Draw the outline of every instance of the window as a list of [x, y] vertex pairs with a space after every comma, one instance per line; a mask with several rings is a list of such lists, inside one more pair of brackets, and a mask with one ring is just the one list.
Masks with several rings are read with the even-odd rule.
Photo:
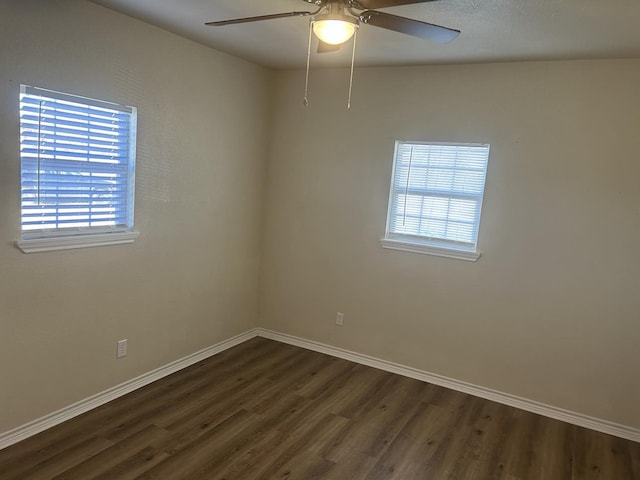
[[31, 252], [116, 244], [133, 242], [137, 235], [133, 230], [136, 123], [136, 108], [22, 85], [20, 93], [21, 219], [21, 237], [17, 244], [24, 252]]
[[385, 237], [381, 242], [383, 247], [474, 261], [480, 256], [476, 249], [489, 152], [489, 145], [479, 144], [459, 144], [408, 142], [400, 141], [396, 144]]

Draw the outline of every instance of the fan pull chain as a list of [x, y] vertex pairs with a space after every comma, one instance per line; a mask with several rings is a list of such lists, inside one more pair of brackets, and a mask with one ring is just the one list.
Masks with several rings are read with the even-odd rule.
[[303, 103], [306, 108], [309, 104], [308, 95], [309, 73], [311, 52], [312, 34], [313, 23], [314, 22], [310, 21], [309, 26], [309, 36], [308, 45], [307, 58], [306, 67], [305, 90]]
[[350, 110], [351, 106], [352, 91], [353, 83], [354, 71], [355, 59], [357, 39], [357, 28], [354, 34], [352, 56], [350, 76], [349, 92], [347, 108]]

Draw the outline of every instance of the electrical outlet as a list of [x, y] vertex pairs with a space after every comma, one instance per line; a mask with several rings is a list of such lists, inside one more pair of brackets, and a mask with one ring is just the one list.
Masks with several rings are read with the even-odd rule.
[[126, 356], [127, 354], [127, 344], [128, 340], [126, 339], [122, 339], [124, 340], [119, 340], [117, 343], [117, 358], [121, 358]]
[[344, 314], [341, 312], [337, 312], [336, 319], [336, 325], [341, 326], [343, 326], [344, 322]]

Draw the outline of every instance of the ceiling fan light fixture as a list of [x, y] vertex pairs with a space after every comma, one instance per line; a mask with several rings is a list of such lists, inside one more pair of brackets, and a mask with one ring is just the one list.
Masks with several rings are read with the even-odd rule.
[[313, 30], [316, 36], [323, 42], [330, 45], [339, 45], [348, 41], [354, 34], [359, 25], [356, 18], [345, 15], [324, 14], [314, 16], [313, 23]]

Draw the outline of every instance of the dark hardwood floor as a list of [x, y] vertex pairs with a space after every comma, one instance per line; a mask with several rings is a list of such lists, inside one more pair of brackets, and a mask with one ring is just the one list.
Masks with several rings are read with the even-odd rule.
[[605, 435], [471, 396], [310, 351], [264, 339], [256, 338], [0, 452], [0, 479], [102, 479], [106, 480], [143, 479], [181, 480], [186, 479], [248, 480], [252, 479], [419, 480], [469, 479], [540, 480], [566, 480], [589, 479], [624, 480], [640, 479], [640, 444]]

